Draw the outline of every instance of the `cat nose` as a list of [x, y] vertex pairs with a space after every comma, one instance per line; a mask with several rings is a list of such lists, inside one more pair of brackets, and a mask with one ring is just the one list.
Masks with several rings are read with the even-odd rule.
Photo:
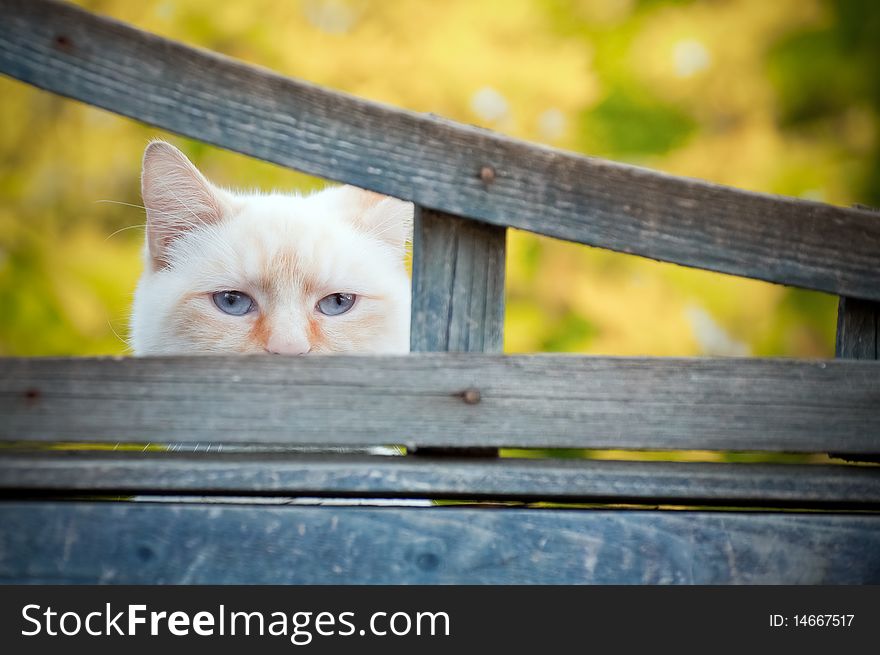
[[275, 338], [273, 335], [269, 340], [265, 347], [265, 351], [270, 354], [293, 355], [301, 355], [308, 354], [311, 349], [309, 342], [304, 338]]

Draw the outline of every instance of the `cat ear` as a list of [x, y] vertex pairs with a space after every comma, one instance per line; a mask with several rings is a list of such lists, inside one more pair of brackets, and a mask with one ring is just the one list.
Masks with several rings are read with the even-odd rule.
[[144, 154], [142, 172], [142, 195], [147, 217], [147, 244], [154, 271], [168, 266], [168, 247], [174, 240], [192, 229], [217, 223], [230, 213], [233, 199], [227, 193], [211, 184], [186, 157], [180, 150], [163, 141], [153, 141], [147, 147]]
[[407, 240], [411, 239], [413, 226], [413, 204], [408, 202], [356, 187], [347, 185], [340, 188], [340, 193], [344, 196], [350, 218], [357, 227], [372, 236], [386, 243], [396, 250], [403, 254]]

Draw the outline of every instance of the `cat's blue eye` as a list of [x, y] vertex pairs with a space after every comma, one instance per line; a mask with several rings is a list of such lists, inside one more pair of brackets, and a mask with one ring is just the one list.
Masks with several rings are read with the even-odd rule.
[[255, 308], [255, 304], [252, 298], [243, 292], [235, 291], [220, 291], [213, 294], [212, 298], [215, 305], [222, 311], [227, 314], [235, 316], [241, 316], [250, 312]]
[[317, 304], [317, 309], [322, 313], [328, 316], [334, 316], [342, 314], [350, 310], [354, 304], [357, 296], [353, 294], [345, 293], [336, 293], [323, 297]]

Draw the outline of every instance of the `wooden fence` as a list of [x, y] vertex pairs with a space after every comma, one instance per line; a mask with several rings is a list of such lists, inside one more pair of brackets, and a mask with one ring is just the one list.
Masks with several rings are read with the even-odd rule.
[[[488, 448], [599, 448], [836, 453], [852, 460], [872, 460], [880, 450], [880, 368], [877, 337], [880, 294], [880, 220], [873, 212], [752, 193], [536, 146], [445, 120], [366, 102], [176, 43], [66, 4], [45, 0], [0, 0], [0, 71], [25, 82], [171, 131], [302, 171], [410, 200], [416, 204], [411, 355], [397, 357], [0, 359], [0, 522], [0, 580], [11, 581], [118, 582], [551, 582], [880, 582], [880, 468], [869, 464], [742, 464], [496, 458]], [[501, 356], [506, 227], [692, 266], [841, 295], [836, 361]], [[138, 443], [145, 452], [48, 449], [46, 442]], [[421, 455], [390, 458], [349, 449], [403, 444]], [[489, 507], [399, 506], [431, 499], [489, 502]], [[304, 497], [341, 499], [328, 506], [302, 505]], [[390, 498], [399, 500], [396, 507], [352, 506]], [[178, 444], [157, 453], [149, 443]]]

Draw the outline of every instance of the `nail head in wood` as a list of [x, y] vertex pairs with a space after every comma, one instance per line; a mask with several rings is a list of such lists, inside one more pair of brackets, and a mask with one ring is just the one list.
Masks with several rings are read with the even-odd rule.
[[474, 405], [479, 403], [481, 400], [481, 394], [479, 390], [474, 388], [470, 388], [461, 393], [462, 398], [466, 404]]
[[71, 39], [68, 36], [61, 34], [54, 36], [54, 43], [57, 48], [61, 50], [68, 50], [72, 49], [73, 44]]
[[487, 185], [491, 184], [496, 179], [496, 174], [494, 168], [490, 166], [486, 165], [481, 168], [479, 176], [483, 183]]

